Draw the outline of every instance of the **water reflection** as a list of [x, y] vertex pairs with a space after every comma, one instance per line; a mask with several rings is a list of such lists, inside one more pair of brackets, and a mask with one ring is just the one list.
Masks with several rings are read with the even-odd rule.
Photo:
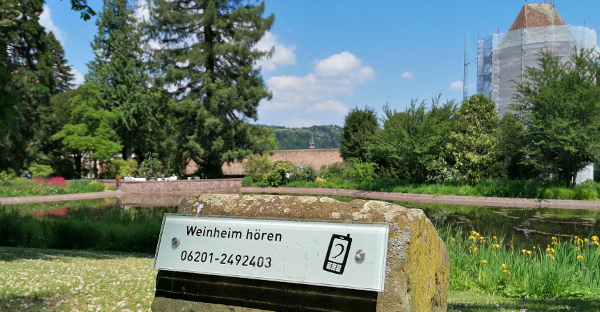
[[421, 208], [432, 222], [438, 227], [450, 226], [460, 228], [465, 232], [476, 231], [483, 235], [490, 236], [494, 235], [499, 236], [504, 234], [506, 243], [513, 240], [516, 246], [524, 247], [534, 245], [540, 245], [544, 246], [549, 243], [552, 236], [566, 238], [574, 236], [587, 237], [600, 234], [600, 211], [586, 210], [553, 209], [537, 208], [533, 209], [511, 208], [473, 207], [432, 204], [402, 204], [407, 207]]
[[[137, 251], [153, 253], [164, 213], [174, 213], [182, 199], [190, 195], [174, 195], [160, 196], [144, 194], [125, 197], [63, 202], [54, 202], [20, 205], [0, 206], [0, 245], [45, 248], [83, 248]], [[534, 209], [478, 207], [432, 204], [397, 203], [406, 207], [423, 209], [428, 218], [439, 228], [449, 226], [462, 229], [464, 233], [475, 231], [487, 236], [505, 236], [505, 242], [513, 242], [517, 248], [530, 248], [532, 244], [544, 246], [549, 243], [552, 236], [566, 238], [574, 236], [588, 237], [600, 234], [600, 211], [538, 208]], [[126, 245], [123, 240], [131, 240]]]

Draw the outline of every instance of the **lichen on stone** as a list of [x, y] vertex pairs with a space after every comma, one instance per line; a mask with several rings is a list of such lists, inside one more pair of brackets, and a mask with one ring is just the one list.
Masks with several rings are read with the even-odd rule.
[[327, 197], [321, 197], [320, 200], [320, 202], [326, 203], [330, 203], [335, 201], [334, 199]]

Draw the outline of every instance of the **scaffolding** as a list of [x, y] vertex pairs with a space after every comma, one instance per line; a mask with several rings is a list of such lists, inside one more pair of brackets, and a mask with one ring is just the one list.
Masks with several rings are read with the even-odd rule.
[[535, 67], [540, 54], [545, 48], [561, 57], [563, 61], [567, 61], [571, 55], [580, 49], [592, 49], [597, 47], [597, 35], [595, 30], [580, 26], [561, 25], [557, 26], [549, 26], [517, 29], [503, 34], [492, 34], [478, 40], [478, 67], [477, 84], [478, 92], [495, 101], [499, 117], [510, 111], [509, 107], [512, 103], [516, 91], [514, 87], [516, 82], [520, 82], [527, 67]]

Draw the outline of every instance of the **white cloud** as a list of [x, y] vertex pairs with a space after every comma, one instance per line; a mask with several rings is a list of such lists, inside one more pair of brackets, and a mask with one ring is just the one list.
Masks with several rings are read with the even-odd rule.
[[277, 36], [276, 36], [270, 32], [266, 32], [262, 39], [253, 47], [257, 50], [268, 51], [274, 48], [274, 52], [271, 58], [258, 61], [256, 66], [260, 66], [263, 72], [268, 72], [276, 70], [277, 66], [286, 65], [295, 65], [296, 63], [295, 46], [286, 46], [277, 42]]
[[330, 56], [326, 59], [316, 61], [315, 72], [316, 75], [324, 77], [341, 77], [345, 79], [352, 79], [353, 82], [360, 83], [374, 79], [374, 72], [372, 68], [367, 66], [362, 67], [362, 61], [350, 52], [344, 52]]
[[346, 115], [349, 109], [339, 101], [327, 100], [326, 101], [320, 102], [317, 103], [311, 106], [308, 110], [309, 112], [326, 113], [333, 113], [337, 114]]
[[[305, 76], [276, 76], [269, 78], [266, 82], [273, 95], [273, 99], [269, 101], [263, 100], [259, 108], [263, 112], [259, 112], [260, 117], [267, 115], [279, 119], [272, 122], [279, 124], [283, 122], [279, 116], [291, 116], [300, 117], [300, 119], [294, 119], [296, 124], [302, 124], [306, 126], [317, 124], [322, 124], [324, 120], [342, 121], [349, 109], [337, 97], [352, 95], [357, 86], [375, 79], [375, 73], [371, 67], [363, 65], [361, 60], [349, 52], [343, 52], [314, 62], [314, 72], [310, 73]], [[285, 121], [284, 126], [291, 126], [290, 121]], [[310, 119], [318, 119], [323, 121], [319, 122]], [[305, 123], [312, 122], [312, 124]]]
[[401, 77], [407, 79], [411, 79], [415, 76], [410, 72], [406, 71], [407, 72], [402, 73]]
[[462, 90], [463, 88], [463, 81], [455, 81], [449, 84], [449, 90]]
[[71, 73], [74, 74], [74, 78], [75, 78], [73, 82], [76, 86], [80, 85], [84, 83], [84, 75], [83, 75], [77, 70], [73, 67], [70, 68], [72, 68]]
[[64, 46], [65, 34], [55, 25], [54, 24], [51, 18], [51, 14], [50, 9], [47, 4], [43, 6], [43, 11], [40, 15], [39, 18], [39, 22], [47, 31], [48, 32], [52, 31], [58, 41]]

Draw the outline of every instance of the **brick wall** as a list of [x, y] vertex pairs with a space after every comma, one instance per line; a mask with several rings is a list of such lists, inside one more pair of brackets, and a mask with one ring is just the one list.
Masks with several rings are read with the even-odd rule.
[[[303, 150], [275, 150], [270, 158], [271, 161], [284, 160], [288, 160], [295, 164], [312, 165], [318, 170], [322, 166], [344, 161], [341, 157], [338, 149], [305, 149]], [[236, 162], [231, 164], [224, 164], [222, 168], [224, 174], [231, 175], [238, 175], [243, 174], [244, 170], [243, 163]], [[185, 174], [192, 174], [198, 167], [192, 159], [185, 170]]]

